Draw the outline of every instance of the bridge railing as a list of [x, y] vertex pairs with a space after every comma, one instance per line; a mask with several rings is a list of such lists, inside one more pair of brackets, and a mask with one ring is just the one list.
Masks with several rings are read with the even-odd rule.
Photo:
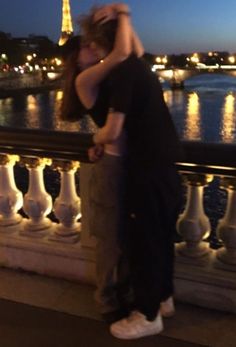
[[[89, 233], [89, 202], [88, 198], [89, 184], [92, 166], [88, 161], [87, 150], [91, 144], [91, 136], [87, 134], [24, 129], [0, 128], [0, 265], [33, 271], [44, 274], [93, 283], [95, 282], [94, 240]], [[186, 156], [184, 162], [176, 164], [183, 178], [183, 183], [186, 188], [186, 203], [177, 223], [177, 229], [182, 241], [176, 243], [176, 296], [181, 300], [236, 312], [236, 149], [236, 145], [212, 144], [189, 142], [182, 142]], [[205, 189], [217, 179], [220, 183], [220, 189], [227, 191], [225, 209], [221, 218], [217, 223], [216, 234], [223, 245], [218, 249], [211, 249], [209, 238], [212, 229], [209, 217], [205, 212], [204, 199]], [[16, 183], [19, 173], [23, 175], [24, 170], [24, 187], [19, 188]], [[44, 174], [47, 166], [56, 171], [57, 177]], [[52, 188], [57, 184], [59, 193], [49, 193], [45, 186]], [[193, 290], [198, 285], [199, 291]]]

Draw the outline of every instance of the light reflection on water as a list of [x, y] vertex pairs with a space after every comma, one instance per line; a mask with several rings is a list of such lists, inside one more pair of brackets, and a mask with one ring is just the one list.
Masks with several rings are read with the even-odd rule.
[[[184, 90], [170, 90], [169, 85], [163, 84], [165, 99], [170, 109], [173, 119], [181, 138], [185, 140], [190, 140], [212, 142], [236, 143], [236, 107], [235, 103], [236, 93], [236, 78], [217, 75], [206, 75], [195, 77], [186, 81]], [[71, 123], [64, 122], [59, 119], [59, 112], [62, 95], [62, 91], [51, 91], [36, 95], [19, 95], [13, 98], [0, 99], [0, 125], [5, 126], [35, 128], [41, 128], [71, 131], [80, 131], [81, 127], [79, 122]]]
[[236, 119], [235, 114], [235, 95], [234, 95], [230, 93], [225, 98], [225, 104], [223, 109], [222, 118], [221, 133], [222, 141], [226, 143], [230, 143], [234, 142], [235, 136]]
[[171, 91], [168, 86], [164, 83], [164, 96], [168, 105], [181, 138], [185, 140], [193, 140], [207, 142], [213, 142], [236, 143], [236, 107], [235, 103], [236, 93], [236, 79], [228, 76], [212, 74], [207, 75], [199, 76], [186, 81], [184, 90], [177, 90]]

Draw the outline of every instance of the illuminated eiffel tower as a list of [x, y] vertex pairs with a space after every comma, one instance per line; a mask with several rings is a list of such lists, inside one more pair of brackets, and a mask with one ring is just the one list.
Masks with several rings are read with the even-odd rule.
[[70, 1], [71, 0], [63, 0], [62, 7], [62, 21], [61, 36], [58, 43], [60, 46], [64, 44], [68, 39], [70, 37], [73, 35], [73, 28], [71, 16]]

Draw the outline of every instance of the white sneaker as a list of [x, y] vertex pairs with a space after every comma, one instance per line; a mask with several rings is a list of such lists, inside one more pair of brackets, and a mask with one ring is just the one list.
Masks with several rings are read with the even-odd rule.
[[112, 335], [118, 338], [123, 339], [135, 339], [146, 336], [153, 335], [160, 333], [163, 329], [163, 325], [162, 318], [159, 313], [154, 321], [150, 321], [146, 319], [145, 315], [138, 311], [133, 311], [130, 316], [110, 325], [110, 331]]
[[175, 313], [175, 309], [173, 297], [171, 295], [166, 301], [162, 302], [161, 301], [160, 308], [160, 312], [163, 317], [167, 318], [172, 317]]

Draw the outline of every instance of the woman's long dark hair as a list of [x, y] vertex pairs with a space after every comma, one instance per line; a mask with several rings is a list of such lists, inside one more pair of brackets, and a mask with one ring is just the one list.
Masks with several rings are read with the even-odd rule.
[[63, 54], [65, 61], [65, 65], [63, 83], [63, 95], [60, 112], [60, 119], [67, 121], [77, 121], [83, 117], [85, 113], [85, 109], [77, 95], [75, 87], [75, 80], [77, 76], [81, 71], [78, 65], [78, 55], [80, 50], [81, 44], [81, 39], [78, 35], [69, 39], [66, 43], [63, 48]]

